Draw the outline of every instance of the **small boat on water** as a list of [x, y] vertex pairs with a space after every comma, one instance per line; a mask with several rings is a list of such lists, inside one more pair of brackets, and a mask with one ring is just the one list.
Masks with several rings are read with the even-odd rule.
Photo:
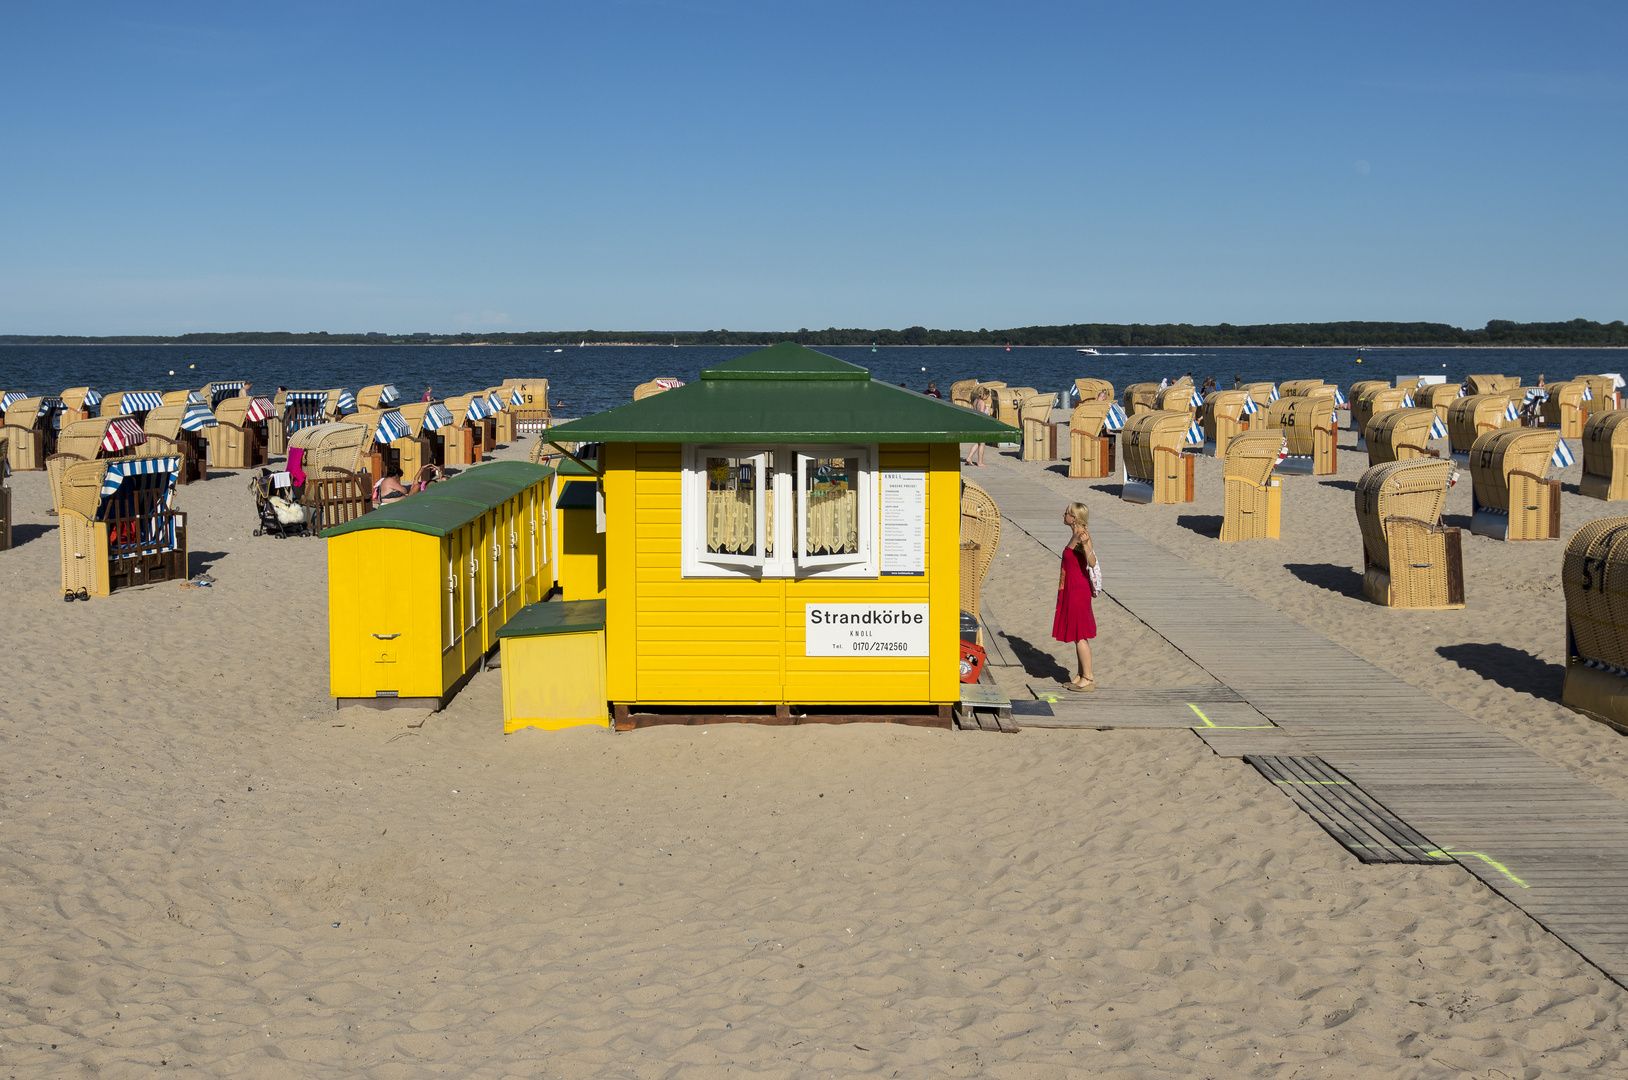
[[1100, 355], [1097, 349], [1089, 347], [1083, 347], [1076, 350], [1077, 352], [1093, 356]]

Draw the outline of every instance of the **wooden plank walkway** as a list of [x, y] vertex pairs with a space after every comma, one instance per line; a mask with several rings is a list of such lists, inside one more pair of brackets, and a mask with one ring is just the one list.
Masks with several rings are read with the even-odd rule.
[[[1628, 805], [1514, 741], [1350, 652], [1239, 589], [1103, 516], [1092, 522], [1092, 533], [1104, 561], [1106, 595], [1179, 650], [1273, 726], [1188, 725], [1220, 755], [1318, 758], [1351, 780], [1399, 820], [1523, 910], [1620, 985], [1628, 983]], [[1007, 523], [1060, 555], [1069, 538], [1059, 514], [1066, 497], [1024, 474], [1023, 467], [994, 454], [975, 479], [995, 498]], [[1107, 728], [1116, 714], [1152, 715], [1104, 689], [1053, 704], [1053, 726]], [[1180, 698], [1166, 691], [1153, 702], [1169, 717]], [[1168, 515], [1178, 508], [1149, 505], [1137, 512]]]

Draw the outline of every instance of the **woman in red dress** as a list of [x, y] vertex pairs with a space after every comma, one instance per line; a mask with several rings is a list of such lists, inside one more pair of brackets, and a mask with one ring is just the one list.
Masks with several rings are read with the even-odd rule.
[[1097, 630], [1092, 607], [1092, 589], [1087, 570], [1097, 562], [1087, 526], [1089, 508], [1077, 502], [1068, 505], [1062, 521], [1072, 529], [1073, 536], [1062, 557], [1053, 635], [1056, 640], [1075, 643], [1077, 651], [1079, 672], [1075, 679], [1066, 684], [1067, 689], [1079, 692], [1091, 691], [1095, 689], [1089, 640], [1096, 636]]

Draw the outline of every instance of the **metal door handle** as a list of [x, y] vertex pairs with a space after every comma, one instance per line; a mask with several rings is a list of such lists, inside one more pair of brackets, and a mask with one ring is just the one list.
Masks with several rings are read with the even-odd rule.
[[400, 637], [400, 633], [387, 634], [381, 634], [375, 633], [371, 636], [381, 640], [392, 640]]

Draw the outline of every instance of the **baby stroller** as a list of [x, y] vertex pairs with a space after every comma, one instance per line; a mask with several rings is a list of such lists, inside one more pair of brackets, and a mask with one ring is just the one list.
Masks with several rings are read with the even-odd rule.
[[287, 484], [280, 485], [278, 481], [287, 479], [287, 473], [275, 474], [263, 467], [260, 476], [251, 478], [249, 487], [255, 498], [260, 527], [254, 530], [254, 536], [270, 535], [280, 538], [311, 535], [305, 508], [298, 501], [299, 489]]

